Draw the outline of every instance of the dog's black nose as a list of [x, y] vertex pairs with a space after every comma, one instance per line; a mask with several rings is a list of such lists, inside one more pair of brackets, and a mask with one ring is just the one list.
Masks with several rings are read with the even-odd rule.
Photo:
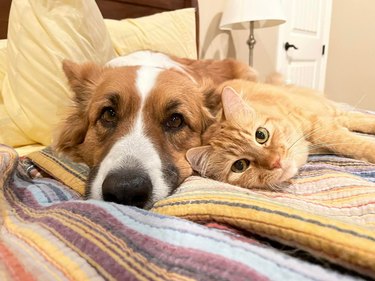
[[149, 199], [152, 193], [152, 184], [150, 179], [148, 175], [138, 170], [119, 170], [111, 173], [107, 175], [102, 185], [102, 192], [104, 200], [126, 205], [135, 206], [141, 208], [143, 208]]

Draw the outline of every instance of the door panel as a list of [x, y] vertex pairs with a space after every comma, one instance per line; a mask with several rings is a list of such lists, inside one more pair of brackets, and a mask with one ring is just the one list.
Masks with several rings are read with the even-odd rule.
[[[329, 34], [331, 13], [332, 0], [284, 0], [283, 3], [287, 19], [287, 23], [280, 27], [280, 31], [277, 69], [284, 74], [287, 82], [316, 89], [322, 91], [324, 88], [327, 51], [323, 56], [322, 49], [325, 44], [325, 52], [327, 48]], [[290, 48], [285, 51], [285, 43], [287, 42], [299, 49]]]
[[300, 85], [311, 88], [315, 88], [316, 81], [316, 77], [317, 69], [318, 69], [316, 61], [313, 61], [301, 60], [299, 61], [292, 61], [289, 65], [287, 69], [288, 73], [287, 72], [287, 77], [289, 77], [289, 79], [293, 84]]

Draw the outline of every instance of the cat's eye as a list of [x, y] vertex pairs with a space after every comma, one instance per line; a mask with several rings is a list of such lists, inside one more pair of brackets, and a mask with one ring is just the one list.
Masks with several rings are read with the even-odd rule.
[[238, 160], [233, 163], [231, 168], [232, 172], [239, 173], [243, 173], [250, 165], [250, 161], [247, 159], [242, 159]]
[[185, 124], [183, 115], [178, 113], [173, 113], [165, 122], [165, 128], [168, 130], [177, 130], [183, 127]]
[[256, 132], [255, 135], [256, 140], [259, 144], [263, 144], [267, 142], [269, 138], [269, 134], [268, 130], [262, 127], [259, 127]]
[[100, 119], [100, 120], [104, 126], [108, 126], [107, 127], [115, 125], [115, 124], [117, 120], [117, 115], [115, 109], [112, 107], [104, 107], [101, 112]]

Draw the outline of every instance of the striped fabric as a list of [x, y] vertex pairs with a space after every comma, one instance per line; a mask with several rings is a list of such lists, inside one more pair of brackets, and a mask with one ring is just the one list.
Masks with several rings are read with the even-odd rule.
[[[342, 158], [327, 156], [312, 157], [286, 193], [250, 191], [198, 177], [190, 177], [174, 195], [157, 203], [153, 212], [94, 200], [83, 200], [80, 193], [52, 179], [44, 178], [30, 179], [26, 174], [13, 149], [0, 145], [0, 205], [1, 209], [0, 256], [0, 280], [360, 280], [364, 276], [374, 276], [374, 243], [373, 218], [375, 185], [370, 181], [374, 179], [374, 166]], [[325, 258], [320, 264], [306, 259], [306, 253], [301, 255], [289, 255], [281, 244], [277, 247], [262, 243], [249, 237], [249, 231], [314, 254], [318, 259]], [[330, 260], [352, 270], [341, 272], [343, 268], [330, 265], [326, 260]], [[61, 165], [56, 157], [47, 165]], [[74, 168], [65, 167], [65, 172]], [[207, 226], [198, 224], [189, 220], [196, 221]], [[167, 215], [179, 216], [188, 220]], [[47, 152], [43, 157], [50, 157]], [[45, 171], [54, 172], [44, 167]], [[233, 227], [238, 231], [230, 231]]]
[[1, 221], [0, 244], [0, 280], [195, 280], [356, 280], [355, 276], [347, 276], [285, 254], [273, 248], [226, 229], [218, 229], [204, 226], [185, 220], [158, 214], [132, 207], [91, 200], [83, 201], [77, 192], [52, 179], [45, 178], [31, 180], [25, 173], [14, 150], [0, 145], [0, 185]]
[[195, 221], [213, 221], [233, 226], [307, 251], [314, 255], [369, 276], [375, 277], [375, 165], [355, 160], [326, 155], [311, 156], [308, 163], [301, 170], [287, 190], [283, 192], [251, 191], [207, 179], [196, 177], [189, 178], [178, 190], [174, 195], [157, 203], [153, 210], [159, 213], [181, 217]]
[[82, 195], [85, 195], [87, 192], [85, 183], [87, 179], [89, 170], [87, 166], [83, 164], [73, 162], [66, 157], [62, 155], [57, 156], [52, 150], [51, 147], [47, 147], [42, 150], [33, 152], [28, 155], [28, 158], [31, 159], [34, 164], [42, 168], [42, 170], [51, 175], [56, 179], [60, 181], [64, 184], [68, 186]]

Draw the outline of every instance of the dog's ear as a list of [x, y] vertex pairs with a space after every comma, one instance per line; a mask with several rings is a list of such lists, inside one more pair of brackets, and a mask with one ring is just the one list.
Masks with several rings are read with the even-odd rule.
[[62, 68], [68, 80], [70, 87], [75, 94], [74, 98], [76, 102], [83, 102], [87, 101], [90, 97], [96, 85], [97, 85], [103, 70], [103, 68], [93, 63], [78, 64], [73, 62], [69, 60], [63, 60]]
[[221, 109], [222, 108], [221, 103], [221, 93], [222, 92], [218, 91], [218, 88], [210, 78], [205, 78], [200, 81], [200, 91], [203, 92], [205, 105], [210, 112], [213, 116], [216, 116], [217, 114]]
[[75, 161], [80, 162], [85, 162], [82, 156], [80, 149], [80, 145], [84, 142], [88, 128], [89, 123], [86, 115], [85, 114], [85, 109], [78, 106], [72, 106], [67, 116], [59, 125], [54, 135], [53, 139], [52, 148], [57, 152], [65, 154]]
[[55, 134], [52, 146], [55, 150], [66, 154], [76, 161], [83, 162], [82, 156], [80, 152], [80, 144], [84, 142], [89, 123], [87, 116], [89, 102], [93, 92], [100, 78], [103, 68], [92, 63], [88, 63], [80, 65], [68, 60], [63, 60], [63, 69], [67, 78], [71, 88], [74, 92], [73, 103], [66, 115], [67, 117], [60, 124]]
[[198, 89], [199, 93], [201, 93], [203, 101], [203, 105], [201, 109], [202, 117], [201, 115], [200, 121], [201, 119], [202, 132], [205, 132], [210, 126], [216, 122], [216, 120], [215, 116], [218, 110], [218, 106], [221, 102], [220, 96], [218, 100], [214, 97], [213, 93], [215, 89], [212, 81], [209, 79], [203, 78], [199, 83]]

